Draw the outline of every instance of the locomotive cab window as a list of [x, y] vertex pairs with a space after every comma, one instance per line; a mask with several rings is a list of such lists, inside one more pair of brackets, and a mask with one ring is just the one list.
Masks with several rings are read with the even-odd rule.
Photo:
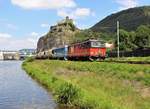
[[91, 43], [91, 47], [100, 47], [101, 45], [101, 43], [97, 41], [92, 41]]
[[96, 41], [92, 41], [91, 43], [91, 47], [104, 47], [104, 42]]

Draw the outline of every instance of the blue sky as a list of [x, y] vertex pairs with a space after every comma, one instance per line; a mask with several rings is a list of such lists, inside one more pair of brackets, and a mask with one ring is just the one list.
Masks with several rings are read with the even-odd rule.
[[62, 19], [67, 15], [74, 19], [76, 24], [78, 28], [82, 28], [83, 29], [88, 28], [92, 26], [101, 20], [106, 17], [106, 16], [119, 11], [125, 9], [133, 7], [146, 5], [150, 5], [150, 0], [0, 0], [0, 50], [18, 50], [22, 48], [36, 48], [36, 45], [38, 38], [44, 34], [49, 31], [50, 26], [55, 24]]

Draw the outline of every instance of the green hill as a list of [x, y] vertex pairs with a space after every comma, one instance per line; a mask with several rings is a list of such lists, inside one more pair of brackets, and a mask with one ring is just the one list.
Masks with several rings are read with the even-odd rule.
[[117, 20], [120, 21], [120, 28], [128, 31], [136, 30], [140, 25], [146, 25], [150, 24], [150, 6], [145, 6], [141, 7], [132, 8], [116, 13], [109, 16], [105, 18], [92, 27], [90, 28], [95, 32], [101, 32], [114, 33], [116, 30], [116, 24]]

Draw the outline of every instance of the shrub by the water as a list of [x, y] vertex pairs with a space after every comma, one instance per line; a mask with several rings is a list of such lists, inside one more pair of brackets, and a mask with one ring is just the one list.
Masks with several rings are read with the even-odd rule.
[[65, 83], [61, 85], [56, 92], [57, 92], [58, 98], [57, 96], [57, 101], [60, 103], [65, 104], [69, 104], [70, 105], [80, 97], [81, 97], [80, 90], [80, 89], [70, 83]]
[[34, 58], [33, 57], [29, 57], [24, 61], [29, 62], [33, 62], [34, 60]]

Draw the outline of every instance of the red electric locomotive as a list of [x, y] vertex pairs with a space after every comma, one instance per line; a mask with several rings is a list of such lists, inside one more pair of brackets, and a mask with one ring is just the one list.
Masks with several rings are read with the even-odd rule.
[[78, 43], [73, 44], [68, 47], [68, 58], [71, 59], [82, 59], [80, 60], [86, 59], [86, 60], [88, 59], [92, 61], [95, 60], [105, 59], [106, 53], [106, 49], [105, 45], [102, 41], [91, 39]]

